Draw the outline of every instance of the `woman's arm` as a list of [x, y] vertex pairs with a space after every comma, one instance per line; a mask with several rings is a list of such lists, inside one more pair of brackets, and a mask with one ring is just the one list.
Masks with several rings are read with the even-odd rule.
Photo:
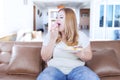
[[88, 47], [82, 49], [82, 50], [77, 53], [74, 54], [79, 57], [82, 61], [87, 61], [91, 59], [92, 59], [92, 53], [90, 45], [86, 46]]
[[41, 51], [41, 55], [43, 60], [46, 61], [50, 60], [53, 54], [53, 50], [56, 43], [56, 42], [58, 35], [58, 26], [56, 22], [51, 28], [50, 33], [50, 37], [49, 35], [50, 39], [48, 42], [48, 44], [43, 46]]
[[47, 61], [51, 59], [53, 51], [55, 45], [55, 41], [50, 41], [47, 46], [43, 46], [41, 52], [42, 59], [45, 61]]

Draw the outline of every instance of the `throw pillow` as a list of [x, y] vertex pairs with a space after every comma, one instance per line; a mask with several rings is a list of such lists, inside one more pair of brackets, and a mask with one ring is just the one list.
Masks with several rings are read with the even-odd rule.
[[115, 52], [113, 49], [102, 49], [104, 50], [100, 50], [95, 52], [94, 50], [93, 55], [93, 56], [92, 60], [89, 61], [85, 64], [89, 67], [101, 77], [106, 76], [116, 75], [120, 75], [120, 67], [118, 62], [117, 59]]
[[8, 71], [7, 69], [8, 72], [6, 73], [11, 74], [31, 74], [38, 75], [39, 73], [42, 69], [42, 67], [40, 67], [40, 65], [42, 62], [42, 61], [40, 57], [40, 52], [41, 48], [39, 47], [34, 47], [36, 46], [32, 47], [26, 46], [22, 45], [24, 46], [20, 45], [14, 45], [12, 50], [12, 54], [9, 65], [8, 66]]

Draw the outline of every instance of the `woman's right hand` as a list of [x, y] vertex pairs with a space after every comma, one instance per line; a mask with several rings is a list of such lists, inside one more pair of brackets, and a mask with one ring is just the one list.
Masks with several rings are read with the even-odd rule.
[[57, 40], [58, 36], [58, 25], [56, 21], [51, 27], [50, 32], [50, 40], [55, 41]]

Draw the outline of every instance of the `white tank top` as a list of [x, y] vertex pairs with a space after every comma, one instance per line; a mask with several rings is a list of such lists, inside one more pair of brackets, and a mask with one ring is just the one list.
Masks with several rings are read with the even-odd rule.
[[[56, 45], [54, 48], [53, 54], [53, 58], [48, 61], [47, 64], [48, 66], [52, 66], [57, 68], [63, 72], [64, 74], [68, 74], [70, 71], [76, 67], [80, 66], [84, 66], [85, 64], [86, 63], [82, 61], [75, 55], [76, 54], [68, 50], [66, 50], [67, 45], [63, 42], [62, 41], [57, 44]], [[83, 32], [79, 32], [79, 44], [78, 45], [83, 47], [84, 48], [88, 46], [90, 42], [89, 43], [89, 39]], [[44, 39], [43, 42], [43, 46], [47, 45], [49, 41], [50, 36], [49, 33], [48, 33]]]

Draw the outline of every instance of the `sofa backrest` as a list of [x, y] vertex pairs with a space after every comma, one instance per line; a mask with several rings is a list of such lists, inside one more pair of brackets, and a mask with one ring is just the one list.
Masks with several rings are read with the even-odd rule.
[[116, 40], [112, 41], [91, 41], [91, 45], [93, 52], [94, 50], [107, 49], [113, 49], [116, 53], [118, 59], [119, 65], [120, 63], [120, 40]]
[[[91, 47], [93, 55], [93, 57], [90, 61], [86, 62], [86, 66], [87, 66], [93, 70], [93, 71], [97, 73], [98, 76], [99, 74], [99, 77], [104, 78], [102, 77], [107, 77], [116, 76], [120, 75], [120, 41], [116, 40], [118, 41], [91, 41]], [[117, 79], [112, 79], [115, 80]], [[109, 80], [108, 78], [107, 80]]]

